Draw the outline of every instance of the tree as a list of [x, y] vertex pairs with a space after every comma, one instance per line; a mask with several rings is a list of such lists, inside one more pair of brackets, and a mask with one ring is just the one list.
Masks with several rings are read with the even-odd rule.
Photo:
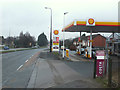
[[[68, 39], [64, 40], [64, 45], [67, 49], [70, 49], [70, 45], [71, 46], [73, 42], [72, 43], [72, 39]], [[61, 47], [62, 45], [63, 47], [63, 41], [61, 39], [60, 42], [60, 49]]]
[[86, 36], [85, 32], [82, 36]]
[[23, 47], [31, 47], [35, 45], [35, 38], [31, 36], [29, 32], [27, 32], [23, 35], [23, 39], [22, 37], [23, 41], [22, 39]]
[[19, 37], [15, 38], [14, 43], [15, 41], [15, 46], [18, 47], [28, 48], [29, 47], [35, 46], [36, 43], [35, 38], [36, 37], [31, 36], [29, 32], [26, 32], [24, 35], [23, 32], [20, 32], [20, 33]]
[[20, 47], [19, 41], [19, 37], [17, 36], [18, 37], [14, 37], [14, 41], [15, 47], [16, 48]]
[[5, 42], [5, 40], [3, 36], [1, 38], [2, 42], [0, 43], [3, 45]]
[[38, 45], [41, 46], [45, 46], [49, 43], [48, 42], [46, 35], [43, 33], [39, 35], [38, 38]]
[[8, 47], [13, 47], [14, 45], [14, 37], [7, 37], [5, 41], [6, 43], [6, 45], [10, 46]]
[[71, 39], [67, 39], [63, 42], [65, 42], [65, 47], [69, 49], [70, 49], [70, 47], [72, 44], [72, 40]]
[[24, 31], [20, 32], [18, 44], [19, 44], [18, 47], [24, 47], [24, 36], [23, 32]]

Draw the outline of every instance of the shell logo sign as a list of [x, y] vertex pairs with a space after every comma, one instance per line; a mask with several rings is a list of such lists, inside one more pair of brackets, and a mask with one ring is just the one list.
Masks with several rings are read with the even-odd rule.
[[59, 31], [58, 30], [54, 30], [54, 34], [57, 35], [59, 34]]
[[88, 23], [91, 24], [95, 23], [94, 22], [94, 19], [90, 18], [89, 20], [88, 18]]
[[54, 30], [53, 33], [53, 51], [59, 51], [59, 31], [58, 30]]
[[87, 21], [86, 26], [95, 26], [95, 20], [93, 18], [89, 18]]

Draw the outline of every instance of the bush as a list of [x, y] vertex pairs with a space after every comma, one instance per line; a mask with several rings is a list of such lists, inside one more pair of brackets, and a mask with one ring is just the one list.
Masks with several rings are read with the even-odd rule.
[[70, 48], [71, 51], [76, 51], [76, 46], [75, 45], [71, 45]]

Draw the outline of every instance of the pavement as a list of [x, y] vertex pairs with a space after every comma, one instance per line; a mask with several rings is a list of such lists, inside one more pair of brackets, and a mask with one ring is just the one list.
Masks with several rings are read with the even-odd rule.
[[[33, 71], [28, 84], [27, 88], [34, 88], [32, 89], [37, 88], [100, 88], [103, 86], [99, 84], [93, 79], [88, 77], [86, 77], [76, 70], [72, 68], [73, 66], [74, 65], [70, 66], [67, 64], [65, 63], [69, 63], [69, 61], [60, 60], [59, 58], [51, 53], [47, 52], [49, 51], [43, 51], [45, 52], [41, 52], [39, 56], [39, 59], [37, 59], [34, 70]], [[82, 67], [86, 66], [85, 62], [83, 66], [82, 64]], [[70, 62], [72, 64], [74, 64], [76, 63]], [[83, 69], [80, 70], [83, 71], [84, 71], [84, 67]], [[79, 64], [80, 66], [80, 63]], [[88, 69], [89, 71], [89, 68]]]

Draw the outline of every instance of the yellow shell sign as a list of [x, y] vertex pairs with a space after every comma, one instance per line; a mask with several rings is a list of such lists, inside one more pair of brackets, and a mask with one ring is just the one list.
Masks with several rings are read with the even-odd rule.
[[91, 24], [95, 23], [94, 22], [94, 19], [90, 18], [89, 20], [88, 18], [88, 23]]
[[58, 30], [54, 30], [54, 34], [57, 35], [59, 34], [59, 31]]

